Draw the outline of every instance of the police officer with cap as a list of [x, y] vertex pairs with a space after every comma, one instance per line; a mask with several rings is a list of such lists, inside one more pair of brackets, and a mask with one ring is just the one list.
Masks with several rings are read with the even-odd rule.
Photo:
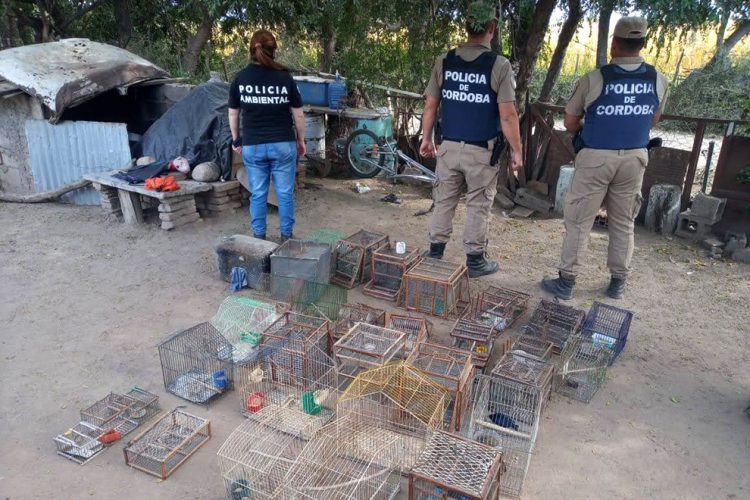
[[[497, 26], [498, 19], [495, 7], [488, 2], [477, 1], [469, 5], [466, 25], [468, 41], [438, 58], [435, 63], [425, 95], [426, 99], [422, 120], [424, 134], [419, 153], [424, 157], [437, 157], [437, 182], [433, 190], [434, 208], [429, 230], [430, 249], [426, 256], [441, 259], [452, 232], [452, 220], [465, 183], [467, 187], [466, 200], [467, 213], [463, 238], [469, 276], [473, 278], [497, 272], [499, 267], [497, 262], [486, 259], [487, 237], [490, 210], [496, 193], [499, 166], [491, 164], [492, 153], [496, 143], [505, 137], [509, 145], [512, 169], [521, 167], [522, 155], [519, 125], [515, 102], [514, 83], [509, 61], [490, 50], [490, 43]], [[433, 138], [433, 130], [438, 112], [439, 106], [442, 141], [436, 150]]]
[[543, 289], [562, 299], [570, 299], [576, 280], [577, 269], [587, 249], [590, 230], [602, 204], [606, 205], [609, 231], [608, 266], [612, 277], [606, 295], [617, 300], [622, 296], [630, 269], [634, 243], [634, 221], [642, 202], [641, 189], [644, 172], [648, 161], [647, 147], [650, 129], [657, 123], [664, 107], [667, 79], [639, 55], [645, 45], [647, 24], [642, 17], [623, 17], [616, 24], [610, 50], [611, 63], [582, 76], [565, 110], [564, 128], [576, 136], [577, 150], [574, 175], [565, 199], [564, 211], [565, 233], [559, 268], [559, 278], [542, 280]]

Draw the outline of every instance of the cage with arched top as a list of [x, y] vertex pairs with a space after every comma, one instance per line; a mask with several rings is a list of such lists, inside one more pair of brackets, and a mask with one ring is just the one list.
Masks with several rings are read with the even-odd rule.
[[443, 428], [443, 418], [449, 395], [446, 389], [432, 380], [429, 376], [404, 361], [388, 364], [384, 366], [361, 372], [353, 381], [339, 399], [336, 408], [337, 419], [350, 419], [367, 425], [361, 426], [362, 440], [375, 439], [382, 441], [397, 437], [399, 444], [399, 456], [395, 457], [401, 470], [408, 470], [414, 463], [424, 447], [426, 442], [434, 431]]
[[234, 347], [233, 358], [234, 363], [241, 362], [252, 355], [261, 339], [264, 330], [280, 317], [274, 305], [258, 300], [237, 296], [228, 296], [221, 304], [217, 312], [210, 322]]

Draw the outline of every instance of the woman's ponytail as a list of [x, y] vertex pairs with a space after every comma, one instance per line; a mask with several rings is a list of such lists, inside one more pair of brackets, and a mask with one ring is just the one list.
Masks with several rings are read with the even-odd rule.
[[283, 66], [275, 61], [275, 53], [277, 49], [276, 39], [272, 33], [266, 30], [259, 30], [254, 33], [251, 39], [250, 48], [251, 59], [261, 65], [270, 68], [280, 70], [288, 70]]

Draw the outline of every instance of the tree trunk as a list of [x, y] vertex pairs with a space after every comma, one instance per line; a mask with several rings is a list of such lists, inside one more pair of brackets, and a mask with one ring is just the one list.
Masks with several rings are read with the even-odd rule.
[[602, 4], [598, 22], [598, 34], [597, 41], [596, 64], [597, 68], [606, 65], [608, 62], [608, 53], [609, 43], [608, 43], [610, 19], [614, 6], [614, 2], [608, 1]]
[[[501, 36], [502, 20], [499, 18], [496, 29], [491, 40], [491, 50], [496, 53], [502, 55], [502, 47]], [[497, 2], [497, 8], [499, 12], [502, 12], [502, 7], [501, 2]]]
[[728, 55], [737, 43], [741, 41], [746, 35], [750, 34], [750, 20], [745, 20], [738, 23], [735, 29], [723, 42], [720, 48], [706, 66], [707, 67], [712, 67], [717, 64], [717, 63], [726, 59]]
[[581, 0], [568, 0], [568, 6], [569, 10], [568, 15], [561, 29], [557, 42], [538, 100], [545, 102], [549, 100], [551, 94], [562, 67], [568, 46], [574, 35], [583, 16], [581, 5]]
[[192, 75], [196, 75], [200, 59], [201, 52], [210, 38], [215, 18], [209, 15], [205, 8], [204, 14], [195, 34], [188, 37], [186, 50], [182, 60], [183, 68]]
[[322, 49], [323, 49], [320, 62], [320, 68], [321, 72], [330, 73], [333, 71], [333, 65], [335, 53], [337, 38], [335, 30], [329, 22], [325, 22], [322, 28]]
[[731, 13], [730, 9], [725, 7], [722, 12], [720, 22], [719, 29], [717, 33], [717, 40], [716, 47], [714, 53], [715, 58], [722, 50], [726, 33], [726, 30]]
[[113, 5], [115, 18], [118, 32], [118, 40], [120, 48], [126, 48], [132, 35], [132, 21], [130, 15], [130, 8], [128, 0], [114, 0]]
[[524, 96], [528, 89], [531, 77], [549, 25], [550, 19], [556, 3], [556, 0], [538, 0], [536, 4], [532, 22], [529, 31], [529, 35], [520, 59], [516, 88], [516, 98], [517, 102], [523, 102]]

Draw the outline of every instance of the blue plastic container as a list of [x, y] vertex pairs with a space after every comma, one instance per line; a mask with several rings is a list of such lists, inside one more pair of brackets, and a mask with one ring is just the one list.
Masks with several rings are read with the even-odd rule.
[[333, 109], [339, 109], [342, 103], [342, 99], [346, 96], [347, 89], [346, 85], [342, 80], [340, 76], [337, 72], [335, 81], [328, 83], [328, 106]]
[[301, 95], [303, 104], [319, 106], [328, 106], [328, 82], [322, 78], [309, 76], [296, 76], [294, 79]]

